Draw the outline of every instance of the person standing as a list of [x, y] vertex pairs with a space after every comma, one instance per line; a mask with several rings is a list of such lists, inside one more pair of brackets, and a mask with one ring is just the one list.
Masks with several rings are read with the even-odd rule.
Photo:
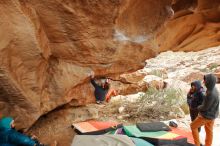
[[217, 78], [212, 74], [208, 74], [204, 76], [204, 83], [207, 89], [206, 92], [202, 105], [198, 106], [199, 115], [198, 116], [191, 124], [191, 128], [193, 137], [194, 138], [195, 146], [200, 146], [200, 143], [198, 129], [199, 127], [203, 126], [205, 127], [206, 137], [205, 142], [205, 146], [211, 146], [212, 144], [213, 136], [213, 132], [214, 120], [218, 117], [219, 113], [219, 93], [216, 88], [215, 86], [217, 81]]
[[[202, 86], [200, 81], [195, 81], [191, 83], [191, 87], [189, 93], [187, 95], [187, 105], [188, 103], [190, 113], [191, 121], [194, 121], [198, 115], [199, 111], [198, 110], [198, 106], [200, 106], [202, 104], [204, 96], [204, 90]], [[201, 128], [199, 127], [198, 131], [200, 132]]]

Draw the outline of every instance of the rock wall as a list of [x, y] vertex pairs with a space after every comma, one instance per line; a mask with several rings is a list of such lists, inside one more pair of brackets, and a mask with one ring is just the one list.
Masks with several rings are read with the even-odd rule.
[[213, 1], [205, 0], [174, 0], [172, 6], [175, 12], [174, 17], [165, 24], [163, 28], [160, 29], [156, 38], [158, 43], [159, 51], [173, 50], [174, 51], [197, 51], [211, 47], [220, 45], [220, 0], [211, 0]]
[[[155, 57], [158, 52], [169, 50], [182, 50], [186, 51], [193, 50], [195, 51], [220, 44], [219, 5], [219, 0], [214, 0], [210, 2], [207, 0], [188, 0], [184, 1], [178, 0], [83, 0], [58, 0], [54, 1], [42, 0], [6, 0], [0, 2], [0, 110], [2, 115], [8, 115], [13, 116], [18, 124], [18, 128], [28, 128], [41, 116], [58, 107], [70, 102], [73, 105], [83, 105], [94, 101], [93, 93], [93, 89], [89, 82], [88, 74], [92, 71], [98, 76], [108, 76], [117, 78], [120, 74], [135, 71], [143, 67], [145, 59]], [[138, 88], [142, 89], [139, 85], [135, 85], [131, 88], [126, 83], [127, 89], [132, 90]], [[126, 88], [121, 88], [123, 93], [132, 93], [123, 90]]]
[[171, 0], [160, 0], [156, 1], [152, 0], [131, 0], [73, 0], [58, 0], [54, 1], [42, 0], [6, 0], [0, 2], [0, 108], [1, 114], [5, 116], [9, 115], [15, 118], [18, 128], [25, 128], [29, 127], [42, 115], [47, 113], [52, 110], [69, 102], [74, 105], [80, 105], [94, 101], [93, 90], [89, 82], [88, 73], [94, 71], [96, 76], [101, 76], [106, 75], [111, 76], [120, 75], [121, 73], [134, 71], [144, 66], [144, 60], [155, 56], [155, 52], [152, 45], [149, 41], [153, 35], [153, 31], [160, 27], [171, 14], [167, 7], [171, 5]]

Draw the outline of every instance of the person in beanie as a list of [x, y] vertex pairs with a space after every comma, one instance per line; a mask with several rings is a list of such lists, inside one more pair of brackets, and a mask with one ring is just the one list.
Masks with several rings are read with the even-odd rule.
[[31, 138], [21, 133], [16, 131], [15, 128], [14, 122], [13, 118], [9, 117], [5, 117], [0, 120], [0, 146], [44, 146]]
[[[195, 81], [191, 83], [191, 87], [189, 93], [187, 95], [187, 105], [188, 103], [190, 113], [191, 121], [194, 121], [198, 115], [199, 112], [197, 108], [198, 108], [198, 106], [202, 104], [204, 96], [204, 90], [202, 86], [200, 81]], [[199, 127], [198, 131], [200, 132], [201, 128]]]
[[202, 105], [198, 106], [199, 115], [198, 116], [191, 124], [191, 128], [193, 137], [194, 138], [195, 146], [200, 146], [200, 143], [198, 129], [199, 127], [204, 126], [205, 128], [206, 133], [205, 146], [210, 146], [212, 145], [213, 135], [213, 130], [214, 120], [218, 117], [219, 111], [219, 93], [216, 88], [215, 85], [217, 81], [217, 78], [212, 74], [208, 74], [204, 76], [204, 83], [207, 89], [206, 92]]

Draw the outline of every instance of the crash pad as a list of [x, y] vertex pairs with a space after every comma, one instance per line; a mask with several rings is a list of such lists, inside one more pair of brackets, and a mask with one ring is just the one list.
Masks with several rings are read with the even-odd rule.
[[152, 122], [150, 123], [137, 123], [136, 125], [139, 130], [143, 132], [150, 132], [165, 131], [169, 131], [171, 130], [169, 126], [162, 122]]
[[136, 146], [154, 146], [154, 145], [150, 143], [145, 140], [138, 138], [131, 138], [133, 142], [134, 142]]
[[71, 146], [135, 146], [134, 142], [127, 136], [125, 135], [76, 135], [74, 138]]
[[141, 138], [155, 145], [168, 144], [178, 144], [183, 146], [188, 145], [186, 137], [175, 133], [173, 133], [169, 131], [165, 131], [149, 132], [142, 132], [138, 129], [136, 125], [132, 125], [130, 126], [123, 126], [123, 128], [125, 132], [125, 134], [129, 136], [130, 137], [134, 137]]
[[116, 129], [122, 127], [122, 124], [119, 124], [115, 122], [107, 122], [91, 120], [89, 121], [81, 122], [72, 124], [72, 126], [76, 131], [78, 134], [95, 135], [103, 134]]

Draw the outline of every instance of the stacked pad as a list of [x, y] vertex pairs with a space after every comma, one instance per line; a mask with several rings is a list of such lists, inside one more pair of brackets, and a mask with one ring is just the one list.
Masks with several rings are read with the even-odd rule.
[[194, 145], [194, 141], [191, 131], [187, 131], [183, 129], [179, 128], [171, 128], [172, 132], [173, 133], [183, 136], [187, 137], [187, 141], [189, 145], [192, 144], [190, 145]]
[[96, 121], [90, 120], [92, 121], [81, 122], [73, 124], [72, 125], [75, 129], [78, 134], [91, 135], [97, 135], [104, 134], [108, 132], [119, 128], [123, 126], [122, 125], [114, 122], [106, 122]]
[[150, 132], [165, 131], [171, 131], [170, 127], [165, 124], [162, 122], [155, 122], [153, 123], [138, 123], [136, 124], [139, 130], [143, 132]]
[[[135, 145], [131, 139], [125, 135], [76, 135], [74, 138], [74, 139], [71, 146], [135, 146]], [[147, 144], [146, 146], [148, 146]]]
[[[152, 144], [157, 145], [174, 145], [189, 146], [193, 145], [193, 140], [191, 132], [188, 132], [178, 128], [171, 128], [171, 130], [168, 126], [161, 122], [149, 123], [138, 123], [136, 127], [136, 125], [130, 126], [124, 126], [122, 130], [122, 125], [114, 122], [105, 122], [95, 121], [91, 120], [91, 121], [82, 122], [78, 123], [72, 125], [79, 134], [87, 135], [86, 136], [81, 137], [78, 135], [74, 138], [73, 145], [74, 146], [88, 145], [107, 146], [114, 146], [116, 143], [121, 145], [116, 145], [119, 146], [130, 146], [130, 144], [129, 140], [131, 141], [132, 138], [132, 144], [138, 146], [152, 146]], [[112, 135], [100, 135], [102, 134], [114, 134]], [[128, 143], [124, 143], [123, 140], [128, 141]], [[125, 134], [128, 136], [122, 135], [120, 134]], [[128, 137], [132, 137], [131, 139]], [[170, 130], [172, 131], [167, 131]], [[95, 136], [98, 135], [100, 136]], [[188, 139], [188, 144], [187, 142]], [[82, 141], [84, 142], [79, 142]]]
[[165, 131], [149, 132], [142, 132], [138, 129], [136, 125], [131, 125], [133, 126], [125, 126], [123, 127], [126, 134], [127, 135], [130, 137], [137, 137], [142, 138], [151, 143], [155, 145], [171, 144], [175, 144], [183, 146], [188, 146], [187, 139], [185, 136], [182, 136], [178, 134], [169, 131]]

